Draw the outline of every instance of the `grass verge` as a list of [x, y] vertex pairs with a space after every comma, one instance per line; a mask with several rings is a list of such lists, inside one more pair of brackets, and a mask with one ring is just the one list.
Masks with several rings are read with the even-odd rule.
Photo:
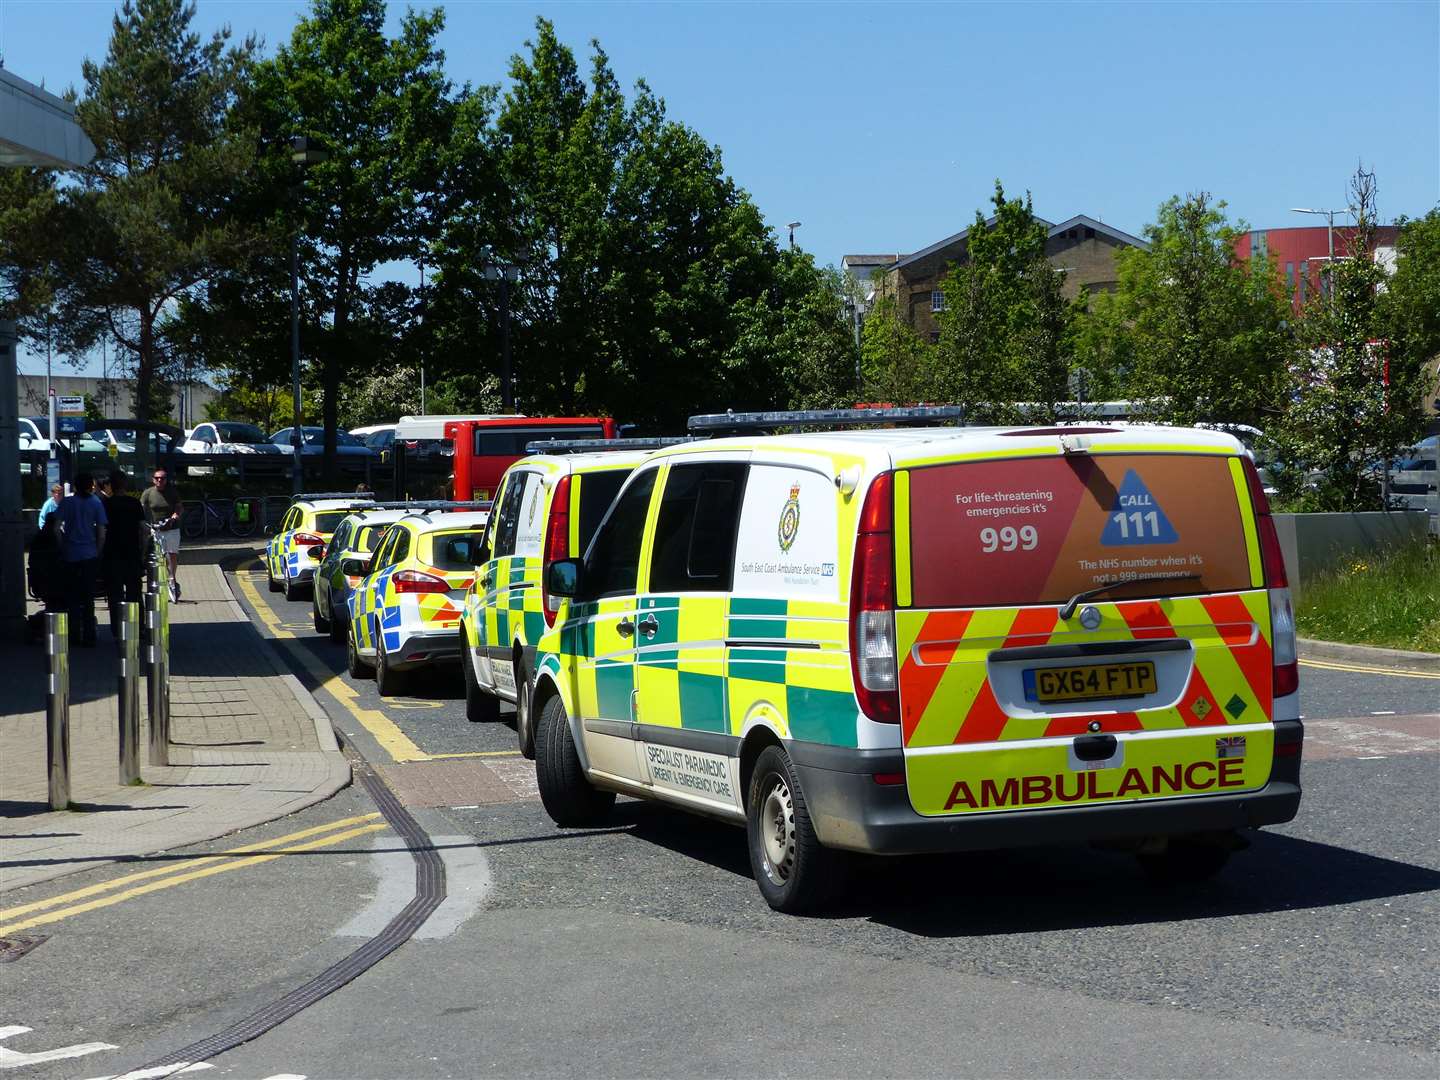
[[1440, 653], [1440, 545], [1425, 541], [1371, 554], [1351, 556], [1346, 562], [1307, 584], [1297, 612], [1297, 625], [1302, 636], [1331, 641], [1415, 651]]

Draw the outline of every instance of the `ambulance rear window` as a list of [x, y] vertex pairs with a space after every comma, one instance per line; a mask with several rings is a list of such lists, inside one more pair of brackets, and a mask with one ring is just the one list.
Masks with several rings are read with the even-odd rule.
[[[1252, 588], [1248, 549], [1229, 458], [1219, 455], [1151, 454], [1101, 454], [948, 464], [915, 469], [909, 473], [912, 594], [914, 607], [929, 608], [1061, 603], [1074, 594], [1110, 582], [1140, 579], [1103, 595], [1104, 600], [1233, 591]], [[1149, 580], [1183, 574], [1194, 575], [1192, 580]]]

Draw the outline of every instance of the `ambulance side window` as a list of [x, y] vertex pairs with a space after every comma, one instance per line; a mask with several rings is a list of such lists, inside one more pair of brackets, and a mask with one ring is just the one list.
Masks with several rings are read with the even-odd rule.
[[520, 521], [521, 506], [525, 492], [537, 477], [537, 473], [511, 473], [507, 481], [502, 503], [499, 508], [498, 520], [492, 557], [497, 558], [514, 554], [516, 537]]
[[408, 557], [411, 544], [411, 536], [408, 529], [397, 529], [397, 536], [392, 549], [390, 562], [399, 563]]
[[646, 517], [658, 470], [652, 468], [636, 477], [615, 502], [599, 528], [587, 554], [584, 587], [587, 599], [629, 594], [635, 592]]
[[734, 554], [741, 505], [748, 466], [742, 463], [707, 463], [672, 467], [663, 494], [656, 525], [649, 588], [650, 592], [728, 591], [732, 585]]

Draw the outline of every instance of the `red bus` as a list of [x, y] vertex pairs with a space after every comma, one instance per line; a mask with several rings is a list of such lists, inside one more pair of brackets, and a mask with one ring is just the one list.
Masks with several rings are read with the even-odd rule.
[[446, 421], [443, 435], [453, 443], [454, 498], [458, 500], [486, 500], [492, 498], [505, 471], [527, 453], [526, 448], [530, 442], [543, 440], [614, 439], [618, 433], [615, 421], [608, 417], [555, 417], [492, 416]]

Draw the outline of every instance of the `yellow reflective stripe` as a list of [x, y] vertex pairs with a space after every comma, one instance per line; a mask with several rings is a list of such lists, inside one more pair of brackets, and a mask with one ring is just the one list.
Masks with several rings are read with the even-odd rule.
[[1251, 572], [1251, 585], [1257, 589], [1265, 585], [1255, 518], [1247, 480], [1241, 460], [1237, 457], [1232, 457], [1229, 462], [1230, 471], [1237, 498]]
[[1061, 452], [1059, 445], [1026, 446], [1003, 450], [991, 449], [961, 453], [948, 453], [904, 460], [905, 466], [911, 468], [932, 465], [983, 460], [1003, 461], [1016, 458], [1040, 456], [1058, 456]]
[[894, 548], [897, 606], [908, 607], [912, 605], [912, 587], [910, 541], [910, 497], [909, 474], [908, 470], [898, 470], [894, 475]]
[[1233, 449], [1225, 447], [1202, 444], [1122, 443], [1106, 443], [1089, 447], [1089, 452], [1093, 454], [1124, 453], [1143, 453], [1229, 455], [1233, 454]]
[[568, 552], [571, 557], [577, 558], [581, 555], [580, 548], [580, 499], [583, 474], [575, 473], [571, 475], [570, 498], [570, 504], [568, 508]]
[[636, 596], [648, 592], [650, 564], [653, 556], [653, 541], [661, 502], [671, 466], [667, 462], [659, 466], [646, 517], [635, 590]]

